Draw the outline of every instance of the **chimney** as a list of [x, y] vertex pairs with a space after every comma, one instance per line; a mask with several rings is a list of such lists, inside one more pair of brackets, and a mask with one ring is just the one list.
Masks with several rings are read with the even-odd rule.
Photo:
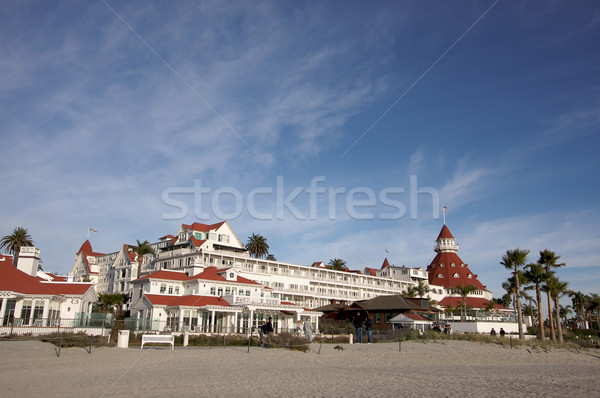
[[36, 277], [38, 269], [40, 258], [40, 249], [32, 246], [27, 246], [20, 249], [17, 265], [17, 268], [21, 271], [33, 277]]

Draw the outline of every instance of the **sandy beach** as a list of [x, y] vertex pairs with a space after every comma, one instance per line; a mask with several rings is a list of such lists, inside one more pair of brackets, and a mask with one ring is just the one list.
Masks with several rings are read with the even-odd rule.
[[223, 397], [352, 397], [376, 396], [380, 397], [403, 396], [470, 397], [493, 396], [600, 396], [600, 353], [596, 350], [580, 351], [554, 350], [547, 352], [524, 348], [512, 349], [493, 345], [459, 341], [427, 342], [403, 342], [400, 352], [397, 343], [351, 345], [343, 344], [344, 350], [336, 350], [333, 345], [324, 345], [318, 355], [319, 344], [313, 344], [307, 353], [287, 350], [252, 347], [249, 354], [246, 347], [176, 347], [174, 351], [166, 347], [130, 348], [93, 348], [91, 355], [83, 348], [64, 348], [57, 358], [54, 345], [35, 341], [0, 342], [0, 389], [2, 397], [26, 397], [39, 395], [45, 397], [192, 397], [202, 396]]

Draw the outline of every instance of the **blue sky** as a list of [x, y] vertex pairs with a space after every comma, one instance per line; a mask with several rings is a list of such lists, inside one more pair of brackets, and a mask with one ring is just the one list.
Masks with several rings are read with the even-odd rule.
[[[0, 164], [2, 183], [0, 235], [9, 234], [15, 226], [27, 227], [42, 253], [45, 270], [68, 273], [90, 226], [99, 231], [89, 236], [95, 251], [115, 252], [122, 244], [174, 234], [181, 223], [212, 223], [226, 217], [243, 242], [252, 233], [264, 234], [278, 260], [300, 264], [340, 257], [353, 269], [380, 266], [385, 256], [395, 265], [427, 266], [434, 257], [433, 246], [442, 224], [441, 203], [448, 205], [447, 224], [461, 247], [459, 254], [497, 298], [503, 294], [500, 284], [510, 275], [498, 264], [506, 250], [518, 247], [531, 249], [530, 261], [537, 260], [539, 249], [553, 249], [569, 265], [558, 273], [575, 290], [600, 293], [598, 180], [600, 139], [600, 5], [596, 2], [487, 1], [441, 2], [187, 2], [105, 1], [19, 2], [4, 5], [0, 23], [0, 133], [4, 146]], [[310, 195], [311, 180], [318, 189]]]

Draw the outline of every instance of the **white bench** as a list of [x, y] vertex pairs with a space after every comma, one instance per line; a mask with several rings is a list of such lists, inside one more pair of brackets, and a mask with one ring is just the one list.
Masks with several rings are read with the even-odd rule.
[[174, 336], [172, 335], [158, 335], [144, 334], [142, 336], [141, 349], [143, 349], [144, 344], [147, 343], [166, 344], [170, 344], [173, 351], [174, 347]]

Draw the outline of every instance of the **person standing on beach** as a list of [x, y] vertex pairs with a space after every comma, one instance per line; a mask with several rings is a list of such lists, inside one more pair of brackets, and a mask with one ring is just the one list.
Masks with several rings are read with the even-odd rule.
[[496, 336], [496, 332], [494, 328], [492, 328], [490, 334], [490, 336]]
[[504, 337], [505, 336], [505, 332], [503, 328], [501, 328], [499, 333], [501, 337]]
[[310, 318], [308, 318], [304, 323], [304, 331], [305, 337], [310, 341], [308, 342], [312, 342], [313, 338], [312, 334], [313, 334], [312, 324], [310, 320]]
[[356, 340], [357, 344], [362, 344], [362, 340], [363, 322], [362, 316], [360, 312], [356, 312], [358, 313], [355, 315], [353, 323], [355, 327], [356, 335]]
[[367, 316], [365, 323], [366, 335], [367, 333], [368, 344], [370, 344], [372, 343], [373, 323], [373, 322], [369, 316]]
[[270, 317], [269, 316], [268, 321], [265, 326], [265, 334], [269, 334], [274, 333], [274, 330], [272, 321], [272, 317]]
[[296, 334], [299, 335], [299, 336], [303, 334], [304, 330], [303, 325], [301, 321], [302, 320], [298, 320], [296, 326]]

